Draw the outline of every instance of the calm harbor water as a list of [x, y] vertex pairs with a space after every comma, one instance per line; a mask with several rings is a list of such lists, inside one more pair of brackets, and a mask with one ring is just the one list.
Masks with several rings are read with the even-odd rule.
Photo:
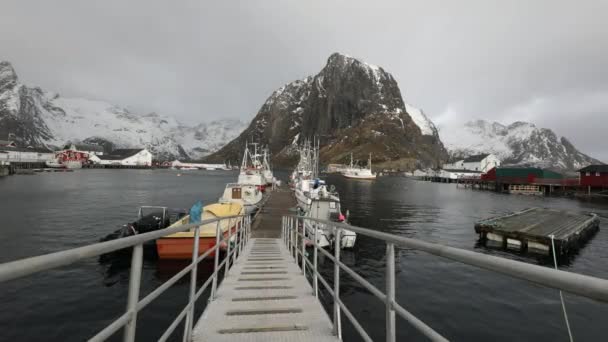
[[[236, 172], [182, 172], [180, 177], [172, 170], [79, 170], [73, 173], [55, 173], [0, 178], [2, 193], [0, 209], [0, 262], [62, 250], [92, 243], [135, 217], [139, 205], [165, 205], [173, 207], [189, 207], [196, 199], [208, 203], [218, 199], [226, 183], [236, 180]], [[348, 180], [330, 175], [327, 180], [340, 191], [344, 209], [350, 210], [350, 221], [355, 225], [531, 263], [546, 264], [545, 260], [479, 246], [472, 224], [479, 219], [533, 206], [549, 207], [596, 213], [602, 217], [600, 231], [578, 254], [565, 261], [561, 269], [608, 279], [608, 203], [585, 202], [567, 199], [514, 196], [460, 189], [452, 185], [421, 182], [400, 178], [380, 178], [374, 182]], [[459, 341], [566, 341], [567, 337], [557, 291], [545, 288], [408, 249], [397, 249], [397, 297], [400, 304], [449, 339]], [[72, 266], [58, 269], [0, 285], [0, 341], [80, 341], [92, 336], [125, 311], [129, 269], [119, 264], [100, 264], [95, 258]], [[189, 277], [187, 277], [143, 310], [138, 319], [138, 341], [156, 340], [186, 304]], [[575, 340], [603, 340], [608, 322], [608, 306], [567, 294], [566, 301]], [[343, 300], [375, 340], [384, 339], [384, 315], [382, 303], [345, 275], [341, 290]], [[356, 248], [342, 253], [345, 262], [380, 288], [384, 288], [384, 243], [360, 236]], [[147, 294], [179, 270], [184, 264], [146, 261], [142, 278], [142, 295]], [[398, 318], [398, 340], [426, 340], [405, 322]], [[345, 324], [345, 341], [358, 341], [356, 333]], [[204, 281], [211, 265], [203, 264], [199, 281]], [[330, 278], [331, 264], [322, 262], [325, 274]], [[203, 309], [204, 299], [196, 303], [199, 313]]]

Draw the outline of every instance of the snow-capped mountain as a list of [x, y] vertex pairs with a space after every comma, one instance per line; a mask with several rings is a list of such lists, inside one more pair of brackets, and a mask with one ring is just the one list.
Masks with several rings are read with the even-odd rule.
[[193, 126], [183, 125], [173, 118], [154, 113], [139, 115], [122, 108], [103, 101], [98, 101], [79, 98], [66, 98], [39, 88], [30, 88], [18, 82], [17, 75], [9, 62], [0, 62], [0, 137], [6, 137], [11, 132], [20, 145], [59, 147], [70, 141], [107, 142], [118, 148], [146, 147], [152, 151], [157, 158], [183, 158], [198, 159], [217, 150], [240, 133], [245, 127], [245, 123], [235, 120], [214, 121]]
[[238, 158], [245, 142], [254, 140], [268, 145], [277, 162], [292, 163], [293, 145], [305, 138], [319, 137], [321, 142], [321, 158], [323, 162], [347, 162], [352, 151], [355, 159], [366, 160], [370, 152], [375, 163], [390, 167], [437, 166], [447, 155], [434, 126], [421, 111], [404, 103], [399, 87], [393, 76], [382, 68], [344, 54], [334, 53], [328, 59], [326, 64], [319, 73], [290, 83], [277, 89], [264, 103], [247, 129], [238, 137], [207, 160], [213, 161]]
[[497, 122], [490, 122], [483, 120], [466, 122], [462, 127], [451, 127], [440, 130], [440, 136], [451, 156], [455, 158], [481, 153], [492, 153], [498, 156], [504, 164], [528, 165], [566, 170], [575, 170], [591, 164], [602, 164], [599, 161], [577, 150], [566, 138], [557, 136], [552, 130], [538, 127], [531, 123], [523, 122], [516, 122], [509, 125], [504, 125]]

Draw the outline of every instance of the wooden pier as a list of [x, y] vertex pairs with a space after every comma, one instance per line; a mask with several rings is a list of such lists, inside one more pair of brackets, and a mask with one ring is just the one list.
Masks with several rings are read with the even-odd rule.
[[487, 219], [475, 223], [475, 230], [483, 241], [492, 241], [500, 243], [506, 248], [543, 254], [551, 254], [552, 238], [555, 245], [555, 252], [557, 256], [568, 254], [571, 250], [576, 249], [599, 229], [599, 217], [594, 214], [580, 214], [555, 209], [537, 208], [531, 208], [504, 216]]
[[287, 188], [274, 190], [252, 225], [252, 239], [219, 287], [215, 299], [209, 303], [193, 331], [193, 341], [340, 341], [333, 333], [332, 323], [320, 302], [315, 296], [312, 288], [281, 239], [281, 220], [295, 204], [292, 192]]

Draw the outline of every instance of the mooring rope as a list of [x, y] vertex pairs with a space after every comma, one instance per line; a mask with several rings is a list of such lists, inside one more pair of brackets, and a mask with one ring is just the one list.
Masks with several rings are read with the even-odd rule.
[[[560, 290], [559, 292], [560, 296], [561, 304], [567, 329], [569, 335], [570, 341], [570, 342], [574, 342], [573, 336], [571, 330], [567, 313], [564, 299], [562, 291]], [[550, 235], [552, 246], [552, 251], [555, 269], [558, 270], [558, 267], [556, 255], [556, 251], [554, 241], [554, 235], [552, 234]]]

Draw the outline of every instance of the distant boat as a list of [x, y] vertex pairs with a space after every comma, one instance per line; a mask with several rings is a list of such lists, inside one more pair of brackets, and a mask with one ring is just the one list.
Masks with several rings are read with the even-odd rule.
[[351, 155], [351, 163], [349, 167], [343, 172], [344, 177], [354, 179], [371, 180], [376, 179], [376, 174], [372, 172], [371, 152], [370, 154], [367, 167], [365, 168], [358, 167], [353, 165], [352, 152]]
[[56, 160], [51, 160], [53, 161], [46, 161], [45, 163], [47, 167], [52, 168], [66, 168], [66, 166], [60, 162]]
[[262, 192], [265, 191], [266, 183], [264, 179], [262, 163], [259, 159], [260, 156], [257, 153], [257, 143], [253, 143], [250, 145], [254, 145], [254, 151], [252, 154], [247, 145], [245, 148], [242, 162], [239, 175], [237, 181], [238, 184], [252, 184], [259, 188]]
[[46, 166], [50, 168], [63, 168], [74, 169], [78, 169], [82, 168], [82, 161], [76, 160], [66, 160], [62, 161], [58, 159], [53, 160], [44, 162]]

